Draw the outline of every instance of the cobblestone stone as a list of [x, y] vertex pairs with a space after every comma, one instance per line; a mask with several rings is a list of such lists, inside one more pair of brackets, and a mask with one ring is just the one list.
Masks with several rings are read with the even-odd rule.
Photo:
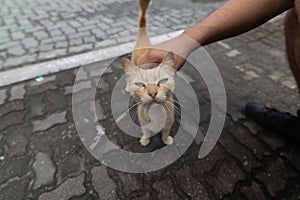
[[60, 113], [54, 114], [43, 120], [35, 121], [33, 123], [33, 131], [43, 131], [55, 125], [65, 123], [66, 121], [66, 117], [65, 119], [66, 113], [67, 112], [64, 112]]
[[96, 28], [96, 26], [94, 25], [90, 25], [86, 26], [77, 28], [77, 31], [80, 32], [84, 32], [89, 31]]
[[[25, 194], [26, 195], [28, 187], [30, 186], [30, 182], [32, 178], [32, 175], [30, 174], [20, 177], [17, 177], [12, 181], [8, 183], [5, 187], [0, 188], [0, 197], [1, 199], [5, 199], [16, 200], [24, 198]], [[17, 191], [19, 192], [16, 192]]]
[[282, 137], [274, 136], [274, 133], [270, 132], [266, 132], [268, 133], [262, 133], [260, 134], [260, 138], [269, 145], [271, 149], [275, 150], [279, 148], [284, 146], [284, 138]]
[[48, 37], [48, 34], [44, 31], [38, 31], [40, 32], [35, 32], [34, 35], [38, 40], [40, 40], [44, 39]]
[[[220, 139], [220, 142], [224, 147], [229, 154], [234, 157], [238, 159], [243, 166], [245, 170], [249, 172], [253, 169], [255, 168], [259, 168], [261, 165], [261, 164], [256, 158], [253, 154], [254, 153], [250, 151], [237, 142], [235, 142], [230, 133], [226, 133], [228, 134], [223, 134]], [[255, 149], [255, 151], [253, 150], [255, 153], [256, 151]], [[265, 151], [264, 148], [263, 151]]]
[[300, 155], [296, 153], [294, 149], [293, 148], [289, 148], [280, 153], [280, 155], [287, 159], [291, 162], [293, 166], [297, 168], [299, 171], [300, 169]]
[[267, 199], [264, 195], [260, 187], [257, 183], [253, 182], [252, 182], [250, 186], [247, 187], [245, 186], [241, 188], [241, 192], [245, 195], [247, 199], [257, 199], [262, 200]]
[[89, 37], [84, 37], [83, 39], [84, 43], [95, 43], [96, 41], [95, 37], [93, 36], [87, 36]]
[[76, 32], [73, 28], [69, 27], [65, 27], [61, 28], [62, 32], [67, 35], [76, 33]]
[[95, 114], [96, 114], [94, 122], [95, 121], [100, 121], [106, 119], [107, 117], [104, 112], [102, 105], [101, 107], [101, 103], [98, 99], [95, 103], [96, 104], [91, 104], [90, 107], [91, 112], [93, 112], [94, 107], [93, 109], [94, 106], [95, 108]]
[[39, 95], [34, 98], [33, 98], [28, 101], [30, 114], [32, 117], [35, 116], [40, 116], [45, 114], [46, 112], [45, 104], [43, 102], [43, 98], [45, 98], [41, 95]]
[[44, 39], [43, 39], [39, 42], [43, 45], [49, 45], [50, 43], [50, 46], [53, 41], [53, 39], [51, 38], [46, 38]]
[[17, 41], [12, 41], [14, 42], [5, 43], [0, 45], [0, 50], [5, 50], [10, 48], [19, 46], [21, 44]]
[[176, 195], [175, 189], [170, 178], [165, 178], [164, 180], [158, 181], [153, 184], [153, 188], [157, 191], [158, 195], [158, 199], [168, 199], [177, 200], [182, 199], [177, 193]]
[[91, 49], [93, 45], [91, 44], [83, 44], [83, 45], [71, 47], [69, 48], [69, 52], [72, 53], [78, 53], [86, 50], [90, 50]]
[[82, 25], [82, 24], [76, 21], [70, 21], [69, 24], [74, 28], [81, 27]]
[[85, 191], [85, 189], [83, 185], [84, 178], [84, 174], [74, 178], [71, 178], [67, 180], [61, 185], [56, 189], [50, 192], [46, 193], [44, 193], [40, 196], [39, 196], [38, 200], [53, 200], [64, 199], [68, 199], [73, 196], [77, 196], [82, 195]]
[[39, 54], [38, 57], [40, 59], [44, 59], [55, 58], [59, 56], [63, 55], [68, 51], [65, 49], [56, 49], [56, 50], [45, 52]]
[[21, 47], [12, 47], [8, 49], [8, 54], [12, 56], [20, 56], [25, 54], [26, 53], [25, 49], [24, 49]]
[[[97, 27], [98, 27], [102, 30], [106, 30], [110, 28], [106, 23], [99, 22], [101, 23], [97, 23]], [[123, 23], [122, 25], [124, 25]]]
[[54, 55], [48, 52], [43, 52], [45, 53], [39, 53], [38, 57], [37, 58], [41, 60], [49, 59], [54, 57]]
[[74, 85], [73, 89], [73, 93], [76, 93], [82, 90], [86, 89], [90, 89], [91, 87], [91, 82], [89, 81], [85, 81], [83, 82], [79, 82]]
[[26, 49], [32, 48], [33, 47], [37, 47], [38, 45], [38, 41], [36, 39], [32, 38], [24, 38], [23, 40], [22, 38], [22, 43]]
[[4, 115], [14, 111], [17, 111], [24, 110], [25, 106], [23, 102], [24, 101], [15, 101], [11, 102], [2, 106], [1, 108], [0, 106], [0, 117], [4, 116]]
[[[54, 181], [55, 167], [48, 155], [44, 153], [38, 153], [35, 157], [35, 161], [33, 165], [33, 168], [35, 172], [36, 178], [33, 188], [36, 189], [43, 185], [46, 185], [51, 183]], [[45, 173], [46, 172], [48, 173]]]
[[124, 184], [123, 187], [123, 191], [127, 197], [131, 192], [132, 192], [140, 190], [144, 189], [143, 188], [143, 183], [142, 178], [140, 174], [126, 173], [117, 173], [123, 184], [124, 183], [130, 182], [132, 184]]
[[98, 39], [105, 39], [107, 37], [104, 31], [100, 29], [93, 29], [95, 30], [91, 30], [92, 34]]
[[91, 172], [93, 177], [92, 182], [93, 186], [101, 198], [106, 199], [117, 199], [116, 189], [116, 185], [112, 179], [108, 175], [106, 167], [102, 166], [98, 167], [93, 168]]
[[47, 42], [46, 45], [42, 45], [38, 47], [39, 51], [43, 52], [46, 51], [50, 51], [54, 49], [54, 45], [53, 44], [48, 44], [51, 43], [50, 41], [47, 45]]
[[208, 178], [208, 182], [212, 185], [217, 186], [213, 188], [215, 188], [215, 193], [216, 191], [217, 198], [221, 198], [226, 195], [232, 194], [234, 188], [237, 182], [244, 179], [245, 177], [241, 170], [238, 167], [234, 162], [229, 162], [231, 163], [226, 163], [222, 165], [218, 171], [216, 176]]
[[69, 43], [72, 47], [73, 46], [79, 45], [83, 43], [81, 38], [76, 38], [69, 40]]
[[20, 31], [16, 32], [13, 32], [12, 34], [12, 38], [15, 40], [21, 39], [26, 36], [24, 34], [24, 33]]
[[272, 162], [268, 163], [267, 170], [260, 173], [256, 176], [259, 180], [263, 182], [267, 188], [271, 196], [274, 197], [276, 196], [277, 192], [282, 191], [285, 187], [287, 183], [286, 178], [290, 178], [296, 175], [291, 171], [287, 171], [288, 167], [284, 167], [284, 163], [281, 159], [277, 159]]
[[19, 57], [19, 59], [22, 63], [26, 62], [27, 63], [35, 62], [37, 57], [37, 54], [33, 53], [35, 54], [26, 55]]
[[67, 37], [64, 35], [60, 35], [62, 36], [56, 36], [52, 38], [52, 41], [55, 42], [62, 42], [66, 41]]
[[18, 124], [22, 124], [25, 120], [26, 115], [26, 111], [19, 111], [21, 112], [16, 112], [10, 113], [6, 115], [3, 117], [2, 118], [0, 125], [0, 131], [5, 129], [9, 127], [10, 126], [16, 125]]
[[51, 36], [54, 37], [55, 36], [59, 36], [63, 35], [63, 32], [61, 30], [57, 29], [54, 29], [49, 31]]
[[75, 80], [75, 76], [74, 73], [70, 72], [64, 72], [66, 73], [61, 73], [56, 76], [56, 81], [57, 85], [61, 86], [72, 85], [73, 85]]
[[239, 143], [243, 144], [248, 147], [248, 148], [253, 150], [253, 152], [252, 153], [256, 155], [260, 160], [261, 158], [262, 160], [263, 156], [270, 155], [271, 153], [266, 147], [253, 137], [247, 133], [247, 132], [242, 129], [239, 128], [235, 130], [237, 131], [232, 131], [232, 133], [234, 136], [239, 142]]
[[259, 131], [261, 131], [261, 127], [257, 127], [254, 122], [250, 121], [246, 121], [248, 122], [244, 122], [243, 125], [248, 128], [248, 129], [251, 133], [255, 135], [258, 134]]
[[0, 168], [0, 182], [3, 183], [9, 179], [15, 177], [21, 177], [27, 173], [29, 169], [28, 162], [29, 164], [30, 159], [31, 158], [27, 156], [24, 156], [20, 157], [12, 158], [3, 163], [1, 163]]
[[14, 58], [10, 58], [6, 60], [3, 66], [7, 66], [5, 67], [7, 68], [1, 67], [2, 70], [8, 68], [12, 66], [17, 66], [23, 63], [21, 62], [23, 61]]
[[[24, 155], [26, 153], [26, 149], [28, 142], [28, 141], [26, 138], [26, 134], [25, 134], [21, 131], [17, 129], [16, 131], [6, 131], [8, 132], [6, 140], [7, 142], [7, 149], [5, 154], [9, 157], [18, 156]], [[27, 129], [25, 128], [25, 130], [29, 130]]]
[[66, 42], [59, 42], [55, 44], [55, 48], [67, 48], [68, 47], [68, 43]]
[[0, 92], [0, 105], [4, 103], [7, 97], [6, 90], [7, 89], [1, 89]]
[[208, 200], [210, 199], [208, 194], [206, 190], [200, 182], [193, 177], [188, 166], [186, 164], [185, 166], [173, 172], [175, 176], [176, 181], [176, 185], [180, 188], [192, 199], [199, 199]]
[[22, 84], [18, 85], [17, 85], [13, 87], [12, 88], [10, 92], [10, 98], [9, 100], [11, 101], [19, 99], [23, 99], [26, 91], [25, 92], [24, 85]]

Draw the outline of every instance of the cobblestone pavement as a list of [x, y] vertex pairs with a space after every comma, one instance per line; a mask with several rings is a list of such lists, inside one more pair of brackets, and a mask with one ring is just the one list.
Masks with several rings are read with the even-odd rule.
[[[136, 28], [138, 10], [136, 1], [130, 0], [112, 0], [108, 1], [100, 0], [79, 0], [71, 1], [63, 0], [41, 1], [36, 0], [12, 1], [1, 0], [0, 17], [0, 70], [5, 70], [30, 64], [49, 60], [76, 54], [88, 51], [92, 49], [103, 40], [107, 39], [106, 43], [101, 44], [103, 47], [135, 40], [135, 34], [128, 38], [121, 34], [117, 37], [109, 38], [120, 32]], [[163, 27], [156, 30], [154, 34], [160, 34], [183, 28], [195, 23], [220, 5], [222, 3], [192, 3], [192, 1], [181, 2], [177, 0], [173, 1], [156, 0], [150, 8], [149, 26], [156, 27]]]
[[[81, 142], [75, 129], [72, 113], [72, 87], [74, 83], [76, 69], [62, 72], [48, 76], [41, 82], [32, 80], [0, 88], [0, 200], [35, 199], [72, 199], [173, 199], [280, 199], [293, 200], [300, 199], [300, 147], [275, 133], [262, 129], [244, 115], [243, 108], [247, 101], [260, 101], [294, 113], [300, 108], [299, 98], [284, 55], [284, 44], [282, 28], [282, 19], [266, 24], [259, 28], [242, 36], [227, 40], [205, 47], [219, 67], [224, 79], [228, 100], [228, 108], [225, 127], [217, 144], [209, 155], [203, 159], [196, 158], [210, 119], [210, 99], [204, 83], [191, 83], [197, 93], [200, 105], [201, 119], [198, 135], [189, 149], [175, 162], [169, 166], [155, 172], [140, 174], [123, 173], [104, 166], [91, 156]], [[137, 139], [130, 137], [118, 130], [113, 122], [109, 106], [110, 100], [110, 93], [118, 77], [122, 74], [120, 67], [120, 60], [117, 60], [108, 71], [106, 71], [101, 82], [97, 85], [99, 70], [103, 70], [104, 62], [96, 63], [84, 68], [84, 72], [77, 76], [79, 85], [73, 95], [86, 97], [85, 101], [74, 102], [74, 110], [78, 104], [86, 105], [86, 111], [90, 112], [92, 99], [88, 98], [91, 86], [97, 84], [96, 106], [99, 121], [112, 141], [125, 149], [133, 151], [142, 151]], [[152, 150], [162, 146], [158, 136], [154, 136], [153, 142], [146, 150]], [[193, 81], [193, 74], [188, 66], [182, 69]]]

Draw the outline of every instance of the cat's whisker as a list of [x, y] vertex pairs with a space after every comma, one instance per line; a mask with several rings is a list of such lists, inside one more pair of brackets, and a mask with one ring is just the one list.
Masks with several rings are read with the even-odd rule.
[[182, 104], [178, 101], [174, 99], [170, 100], [169, 98], [169, 101], [172, 101], [180, 105]]
[[131, 106], [131, 107], [127, 109], [128, 111], [134, 107], [138, 105], [138, 103], [135, 103], [135, 104]]
[[[185, 107], [181, 103], [173, 99], [173, 100], [169, 100], [169, 101], [173, 102], [174, 106], [176, 106], [178, 108], [178, 106], [176, 104], [180, 105], [180, 108], [185, 109], [186, 110]], [[176, 103], [176, 104], [175, 103]]]
[[136, 109], [134, 113], [133, 111], [133, 117], [134, 118], [130, 117], [130, 121], [127, 126], [126, 130], [128, 131], [129, 127], [129, 125], [133, 122], [134, 124], [134, 121], [137, 115], [137, 111]]
[[174, 105], [174, 109], [180, 116], [181, 114], [181, 109], [175, 106]]
[[168, 103], [171, 107], [172, 105], [175, 111], [178, 115], [181, 115], [180, 109], [174, 104], [173, 105], [172, 101], [166, 101], [166, 103]]
[[165, 106], [168, 111], [168, 112], [172, 112], [171, 111], [168, 105], [164, 102], [162, 102], [164, 106], [164, 108]]
[[[120, 114], [119, 119], [123, 114], [127, 115], [127, 112], [130, 116], [130, 110], [139, 104], [137, 103], [136, 103], [124, 111]], [[137, 112], [136, 110], [135, 113]], [[127, 128], [128, 130], [128, 125]], [[118, 119], [117, 118], [117, 120], [118, 120]], [[128, 122], [128, 124], [129, 124], [129, 123]]]
[[174, 104], [170, 102], [167, 102], [171, 105], [172, 105], [176, 113], [180, 116], [181, 116], [181, 109]]
[[133, 111], [133, 116], [132, 120], [134, 121], [137, 115], [138, 111], [136, 109], [134, 113]]

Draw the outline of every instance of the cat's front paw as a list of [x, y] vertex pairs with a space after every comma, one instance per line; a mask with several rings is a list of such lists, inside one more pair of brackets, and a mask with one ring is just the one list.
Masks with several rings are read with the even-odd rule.
[[142, 146], [146, 146], [150, 143], [150, 139], [148, 138], [141, 138], [140, 141], [140, 143]]
[[163, 143], [167, 145], [169, 145], [173, 144], [173, 138], [170, 136], [166, 137], [168, 138], [162, 138]]

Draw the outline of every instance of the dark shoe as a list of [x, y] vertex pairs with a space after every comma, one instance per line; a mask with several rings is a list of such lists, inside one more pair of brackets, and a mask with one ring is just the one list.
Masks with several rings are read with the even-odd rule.
[[298, 112], [298, 116], [295, 116], [287, 112], [282, 112], [277, 110], [273, 108], [269, 108], [263, 105], [263, 104], [252, 102], [254, 103], [248, 103], [245, 108], [246, 115], [247, 115], [255, 121], [261, 126], [279, 133], [285, 135], [299, 143], [300, 143], [300, 109]]

